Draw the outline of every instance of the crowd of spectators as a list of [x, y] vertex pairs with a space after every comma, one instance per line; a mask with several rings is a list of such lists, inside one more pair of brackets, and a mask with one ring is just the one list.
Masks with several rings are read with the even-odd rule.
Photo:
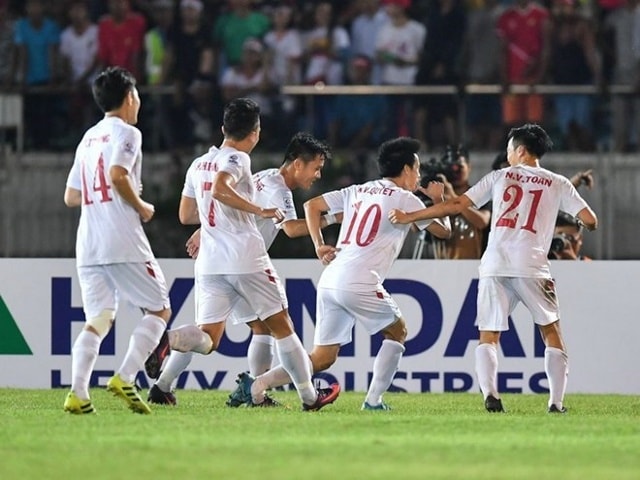
[[[260, 103], [263, 114], [263, 148], [281, 149], [293, 132], [308, 128], [335, 148], [372, 149], [389, 136], [411, 135], [419, 139], [427, 151], [462, 142], [472, 149], [499, 151], [509, 128], [529, 121], [543, 124], [559, 149], [590, 152], [597, 149], [621, 152], [638, 150], [640, 125], [639, 67], [640, 53], [640, 8], [637, 0], [544, 0], [331, 0], [0, 0], [0, 89], [24, 90], [27, 149], [74, 147], [83, 131], [96, 117], [89, 86], [97, 71], [112, 64], [128, 68], [137, 78], [144, 100], [140, 127], [145, 135], [145, 148], [169, 150], [177, 160], [191, 155], [194, 144], [214, 144], [220, 139], [221, 107], [230, 99], [246, 95]], [[504, 88], [493, 94], [340, 96], [316, 96], [310, 100], [281, 93], [281, 85], [318, 85], [497, 85]], [[556, 95], [510, 94], [510, 84], [592, 85], [595, 93], [570, 92]], [[618, 96], [611, 85], [628, 87], [629, 92]]]

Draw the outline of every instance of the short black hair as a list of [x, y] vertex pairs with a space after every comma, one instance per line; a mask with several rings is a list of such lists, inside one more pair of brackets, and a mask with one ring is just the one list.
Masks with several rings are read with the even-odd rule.
[[329, 147], [323, 142], [317, 139], [312, 135], [306, 132], [297, 132], [291, 139], [286, 149], [282, 163], [283, 165], [294, 161], [296, 158], [300, 158], [304, 163], [308, 163], [314, 160], [316, 156], [321, 155], [325, 161], [330, 160], [331, 155]]
[[260, 107], [256, 102], [248, 98], [237, 98], [230, 101], [225, 107], [223, 117], [223, 124], [225, 136], [237, 141], [242, 140], [246, 137], [259, 126], [260, 118]]
[[415, 139], [407, 137], [400, 137], [391, 140], [385, 141], [380, 147], [378, 151], [378, 156], [377, 160], [379, 172], [382, 177], [388, 177], [393, 178], [400, 175], [405, 165], [412, 167], [416, 160], [415, 156], [420, 149], [420, 142]]
[[129, 71], [121, 67], [108, 67], [97, 76], [92, 85], [92, 91], [94, 99], [99, 108], [105, 113], [116, 110], [121, 107], [128, 93], [134, 89], [136, 85], [136, 79]]
[[544, 129], [536, 124], [525, 124], [525, 125], [511, 129], [508, 135], [508, 140], [513, 139], [513, 146], [516, 147], [522, 145], [530, 153], [534, 155], [538, 158], [542, 158], [545, 153], [552, 149], [553, 143]]

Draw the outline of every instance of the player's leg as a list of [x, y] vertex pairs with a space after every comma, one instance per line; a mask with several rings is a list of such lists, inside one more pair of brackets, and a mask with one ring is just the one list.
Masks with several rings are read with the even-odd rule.
[[252, 332], [251, 340], [247, 352], [249, 371], [251, 375], [256, 376], [260, 375], [266, 372], [271, 368], [273, 360], [274, 344], [274, 340], [267, 326], [257, 319], [247, 323]]
[[388, 410], [389, 408], [383, 401], [383, 394], [387, 391], [391, 384], [405, 350], [404, 344], [407, 333], [406, 326], [400, 310], [396, 303], [383, 287], [379, 286], [376, 292], [357, 293], [353, 292], [341, 292], [340, 302], [344, 304], [349, 311], [365, 328], [370, 335], [382, 332], [384, 339], [374, 361], [373, 368], [373, 376], [366, 396], [362, 406], [363, 410]]
[[[175, 404], [175, 397], [171, 392], [173, 383], [189, 364], [192, 358], [193, 353], [207, 355], [216, 350], [223, 334], [226, 320], [237, 301], [237, 294], [222, 275], [199, 275], [195, 283], [196, 295], [196, 324], [178, 327], [167, 332], [170, 346], [174, 352], [170, 355], [165, 367], [152, 388], [154, 397], [160, 403]], [[154, 402], [150, 391], [150, 401]]]
[[140, 307], [145, 313], [143, 317], [134, 328], [130, 338], [128, 349], [120, 366], [116, 373], [107, 383], [107, 389], [125, 400], [130, 409], [137, 413], [151, 413], [150, 409], [140, 396], [134, 384], [136, 376], [143, 366], [145, 361], [158, 344], [164, 332], [171, 313], [168, 291], [163, 273], [155, 260], [146, 263], [116, 264], [105, 267], [120, 296], [135, 305]]
[[504, 412], [497, 385], [498, 359], [497, 347], [500, 337], [500, 332], [508, 330], [508, 317], [518, 303], [517, 297], [511, 288], [509, 283], [511, 279], [504, 277], [482, 277], [479, 281], [478, 288], [477, 311], [479, 335], [479, 343], [475, 351], [475, 368], [478, 381], [484, 400], [486, 409], [491, 412]]
[[95, 410], [90, 400], [89, 389], [90, 378], [98, 355], [101, 342], [110, 330], [115, 317], [116, 305], [115, 290], [99, 265], [95, 267], [78, 267], [78, 274], [81, 290], [86, 322], [82, 330], [74, 342], [72, 350], [72, 363], [71, 390], [65, 399], [64, 410], [73, 414], [88, 413], [94, 413]]
[[523, 302], [527, 307], [540, 331], [544, 342], [546, 346], [545, 351], [544, 363], [550, 391], [548, 406], [550, 412], [565, 413], [563, 403], [568, 374], [568, 356], [561, 332], [559, 319], [560, 315], [559, 304], [553, 279], [544, 279], [532, 278], [519, 280], [522, 285], [519, 289]]

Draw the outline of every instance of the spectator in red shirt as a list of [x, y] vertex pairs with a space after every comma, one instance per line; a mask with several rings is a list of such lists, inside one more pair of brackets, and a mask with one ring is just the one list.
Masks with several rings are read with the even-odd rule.
[[138, 81], [142, 80], [143, 43], [146, 30], [146, 19], [141, 15], [131, 11], [129, 0], [109, 0], [109, 14], [105, 16], [99, 21], [98, 42], [98, 56], [103, 68], [111, 66], [120, 66], [130, 71]]

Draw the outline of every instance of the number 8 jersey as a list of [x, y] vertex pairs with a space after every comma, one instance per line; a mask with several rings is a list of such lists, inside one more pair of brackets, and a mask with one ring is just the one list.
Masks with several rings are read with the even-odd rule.
[[[388, 212], [393, 209], [412, 211], [424, 208], [424, 204], [412, 193], [399, 187], [390, 180], [381, 179], [322, 194], [324, 199], [332, 213], [343, 212], [343, 219], [336, 247], [340, 249], [334, 261], [330, 263], [322, 273], [318, 286], [351, 291], [375, 291], [377, 285], [383, 282], [390, 268], [400, 252], [411, 225], [392, 224], [388, 219]], [[425, 220], [415, 223], [421, 230], [427, 227], [433, 220]]]
[[559, 209], [574, 216], [588, 205], [567, 178], [543, 168], [518, 165], [491, 172], [485, 176], [464, 194], [477, 206], [481, 207], [489, 201], [493, 201], [491, 227], [487, 248], [482, 257], [479, 272], [481, 277], [487, 276], [533, 277], [547, 278], [551, 276], [547, 257], [554, 231], [556, 219]]
[[81, 191], [82, 197], [81, 210], [76, 243], [77, 266], [103, 265], [107, 264], [152, 261], [154, 257], [137, 211], [117, 194], [111, 183], [109, 172], [110, 167], [117, 165], [127, 170], [135, 191], [139, 191], [141, 184], [141, 133], [137, 128], [126, 123], [118, 117], [106, 117], [86, 132], [76, 150], [75, 159], [67, 180], [67, 186]]

